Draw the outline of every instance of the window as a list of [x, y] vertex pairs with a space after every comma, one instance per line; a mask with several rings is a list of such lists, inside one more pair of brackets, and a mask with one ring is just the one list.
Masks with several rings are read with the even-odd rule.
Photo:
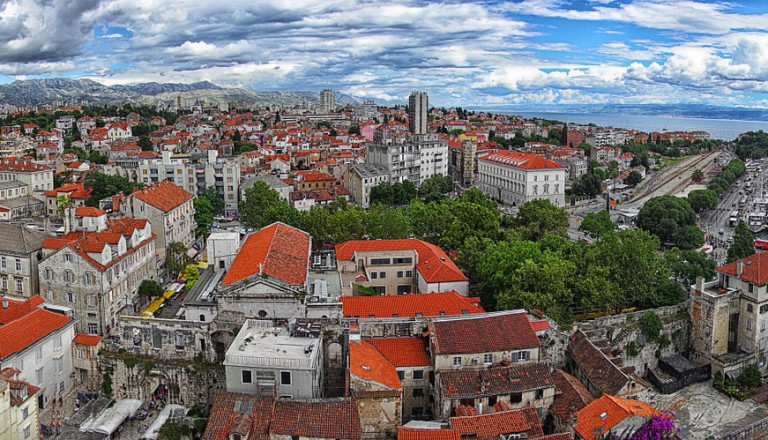
[[752, 320], [748, 318], [746, 321], [746, 330], [751, 330], [752, 326]]
[[371, 279], [377, 279], [378, 277], [378, 273], [376, 272], [371, 272]]
[[397, 278], [403, 278], [404, 276], [404, 271], [397, 271]]
[[72, 254], [68, 253], [66, 253], [65, 252], [64, 257], [65, 262], [71, 262], [72, 260]]
[[386, 293], [386, 286], [372, 286], [372, 287], [377, 295], [385, 295]]
[[55, 371], [57, 375], [63, 373], [63, 358], [59, 357], [61, 358], [58, 358], [54, 359], [55, 369]]
[[750, 293], [754, 293], [754, 285], [753, 283], [749, 283], [748, 286], [748, 292]]
[[759, 311], [761, 314], [764, 313], [768, 312], [768, 304], [765, 304], [760, 306]]
[[385, 279], [386, 277], [386, 272], [379, 272], [379, 278], [381, 279]]
[[62, 340], [60, 335], [55, 338], [54, 339], [54, 350], [60, 350], [62, 347]]
[[399, 295], [408, 294], [411, 292], [412, 288], [412, 286], [410, 285], [398, 285], [397, 288], [397, 294]]
[[371, 265], [386, 265], [390, 264], [391, 259], [387, 258], [373, 258], [369, 261]]
[[745, 349], [749, 351], [751, 351], [753, 347], [752, 348], [753, 344], [751, 339], [746, 339], [745, 342]]
[[23, 431], [25, 440], [26, 439], [29, 438], [31, 434], [31, 428], [30, 426], [26, 426]]
[[23, 293], [23, 279], [21, 278], [14, 278], [15, 283], [15, 287], [16, 293]]
[[424, 376], [424, 371], [422, 370], [414, 370], [413, 373], [413, 379], [416, 380], [423, 380]]
[[397, 370], [397, 374], [399, 379], [402, 380], [404, 379], [404, 371], [400, 370]]
[[53, 279], [53, 272], [51, 268], [45, 268], [45, 273], [44, 275], [46, 280], [50, 280], [49, 281]]
[[485, 354], [484, 355], [484, 364], [489, 364], [493, 363], [493, 354], [491, 353], [487, 353]]
[[495, 405], [497, 402], [497, 396], [490, 396], [488, 399], [488, 405], [491, 406]]
[[23, 420], [25, 420], [28, 418], [29, 414], [29, 410], [28, 406], [23, 408], [22, 413]]
[[67, 300], [69, 303], [73, 303], [74, 301], [74, 294], [72, 292], [68, 292], [67, 295]]
[[393, 264], [411, 264], [412, 262], [413, 261], [411, 257], [407, 257], [403, 258], [394, 258], [393, 260]]
[[36, 362], [37, 361], [38, 362], [42, 361], [43, 357], [43, 354], [42, 347], [37, 347], [35, 351]]
[[405, 271], [405, 277], [412, 277], [412, 271], [408, 270], [409, 271]]
[[17, 258], [16, 260], [15, 258], [15, 270], [17, 271], [21, 271], [22, 269], [22, 267], [21, 260]]
[[241, 373], [241, 380], [243, 384], [248, 384], [252, 383], [252, 374], [251, 370], [242, 370]]
[[7, 289], [8, 287], [8, 278], [4, 276], [2, 278], [2, 287], [3, 289]]
[[281, 371], [280, 375], [281, 379], [281, 385], [291, 385], [292, 383], [292, 376], [290, 371]]
[[80, 347], [78, 347], [76, 351], [77, 360], [78, 359], [83, 359], [85, 358], [84, 353], [84, 349]]
[[1, 257], [0, 260], [0, 266], [3, 268], [1, 269], [6, 269], [7, 267], [6, 257]]
[[61, 394], [64, 390], [65, 388], [65, 383], [63, 381], [59, 383], [59, 391]]
[[513, 403], [517, 403], [522, 402], [522, 393], [518, 392], [514, 393], [513, 392], [510, 396], [510, 402]]
[[423, 388], [414, 388], [413, 391], [413, 397], [423, 397], [424, 395]]
[[68, 270], [64, 272], [64, 281], [68, 283], [70, 283], [74, 281], [74, 276], [72, 272]]
[[542, 399], [544, 396], [544, 390], [542, 389], [537, 389], [535, 392], [535, 399]]
[[88, 307], [92, 308], [95, 307], [96, 303], [96, 296], [92, 294], [87, 296], [87, 303]]
[[456, 366], [461, 366], [462, 364], [462, 359], [460, 356], [457, 356], [453, 357], [453, 365]]
[[53, 294], [52, 290], [48, 289], [45, 292], [46, 296], [46, 300], [48, 301], [52, 301], [53, 299]]
[[44, 377], [44, 366], [41, 366], [40, 368], [36, 370], [36, 382], [38, 386], [42, 386], [43, 385]]
[[423, 408], [421, 407], [413, 407], [412, 410], [412, 416], [415, 417], [421, 417], [423, 414]]
[[751, 313], [753, 312], [753, 308], [752, 304], [747, 304], [747, 308], [746, 306], [747, 312]]
[[88, 333], [91, 334], [97, 334], [98, 332], [98, 324], [94, 323], [89, 323], [88, 326]]

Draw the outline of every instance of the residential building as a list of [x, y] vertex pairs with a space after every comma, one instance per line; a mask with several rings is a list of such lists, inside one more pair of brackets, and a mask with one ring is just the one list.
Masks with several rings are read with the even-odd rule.
[[87, 200], [91, 198], [92, 188], [86, 188], [83, 184], [73, 183], [69, 183], [42, 193], [45, 197], [45, 210], [48, 216], [54, 218], [61, 218], [63, 213], [63, 208], [67, 206], [75, 207], [84, 207]]
[[352, 202], [366, 209], [370, 207], [370, 190], [384, 181], [388, 181], [388, 175], [387, 171], [383, 166], [375, 164], [357, 164], [345, 170], [342, 175], [342, 184], [349, 192]]
[[327, 114], [331, 113], [336, 110], [335, 91], [328, 89], [323, 89], [320, 94], [320, 104], [319, 108], [322, 114]]
[[429, 106], [428, 101], [428, 96], [426, 92], [413, 91], [409, 97], [408, 118], [409, 116], [409, 129], [411, 133], [418, 135], [422, 135], [427, 133], [427, 126]]
[[350, 335], [348, 358], [349, 389], [351, 394], [357, 403], [361, 419], [362, 431], [362, 438], [371, 440], [394, 436], [398, 426], [402, 425], [402, 414], [403, 388], [394, 365], [389, 361], [373, 346], [366, 341]]
[[552, 424], [556, 431], [563, 432], [569, 431], [575, 422], [576, 418], [576, 412], [580, 410], [592, 402], [594, 398], [591, 394], [578, 379], [562, 370], [558, 369], [552, 375], [557, 391], [554, 401], [550, 409]]
[[549, 200], [555, 206], [562, 207], [565, 203], [565, 184], [567, 168], [562, 165], [535, 154], [506, 150], [502, 150], [479, 158], [478, 188], [493, 199], [503, 203], [518, 206], [535, 199], [542, 199]]
[[27, 193], [46, 191], [53, 189], [53, 169], [47, 166], [34, 163], [29, 160], [20, 159], [12, 157], [8, 157], [0, 160], [0, 181], [9, 181], [16, 180], [25, 184], [28, 188]]
[[[81, 333], [107, 335], [114, 329], [117, 316], [122, 313], [138, 313], [138, 288], [143, 280], [157, 279], [156, 248], [156, 236], [151, 230], [151, 225], [147, 220], [127, 218], [107, 220], [104, 211], [97, 217], [80, 225], [80, 216], [75, 217], [74, 228], [59, 238], [46, 238], [42, 245], [43, 259], [38, 266], [41, 292], [48, 303], [71, 308], [77, 321], [77, 331]], [[95, 225], [96, 230], [88, 231], [85, 225]], [[65, 221], [65, 229], [70, 225]]]
[[365, 289], [372, 289], [376, 294], [385, 295], [455, 291], [462, 295], [468, 295], [468, 279], [440, 247], [418, 239], [395, 239], [391, 240], [359, 240], [349, 241], [335, 245], [336, 257], [344, 296], [361, 295], [357, 286], [361, 286]]
[[9, 220], [39, 216], [44, 215], [44, 203], [40, 200], [32, 195], [32, 189], [23, 182], [16, 180], [9, 181], [0, 181], [0, 220]]
[[72, 353], [75, 378], [77, 387], [81, 390], [91, 392], [96, 392], [100, 391], [103, 380], [103, 375], [100, 368], [99, 350], [103, 347], [101, 336], [76, 333], [72, 345], [73, 355]]
[[435, 134], [412, 135], [397, 127], [379, 127], [374, 132], [374, 141], [368, 147], [366, 154], [366, 163], [380, 165], [386, 169], [391, 183], [401, 182], [409, 180], [418, 186], [425, 180], [434, 175], [447, 176], [449, 159], [447, 143]]
[[434, 369], [436, 370], [497, 364], [503, 362], [538, 362], [542, 359], [541, 344], [524, 310], [512, 310], [508, 311], [437, 318], [427, 324], [431, 336], [430, 347]]
[[277, 398], [300, 399], [321, 397], [321, 391], [323, 371], [322, 333], [315, 337], [306, 337], [293, 334], [285, 327], [275, 327], [271, 320], [263, 320], [247, 319], [226, 353], [224, 362], [228, 391], [233, 392], [273, 396]]
[[620, 354], [614, 354], [607, 340], [591, 340], [588, 335], [578, 328], [570, 340], [567, 351], [569, 358], [568, 364], [574, 376], [579, 379], [589, 392], [595, 397], [599, 397], [604, 394], [608, 394], [621, 397], [636, 394], [651, 387], [637, 375], [633, 366], [624, 366]]
[[10, 440], [41, 439], [39, 413], [36, 398], [39, 394], [39, 388], [32, 385], [25, 381], [18, 378], [19, 370], [7, 367], [0, 370], [0, 438]]
[[129, 217], [148, 220], [152, 227], [152, 232], [157, 236], [156, 247], [158, 261], [164, 261], [168, 247], [175, 242], [183, 243], [187, 247], [191, 246], [195, 238], [195, 230], [197, 225], [194, 218], [195, 211], [193, 202], [194, 194], [168, 180], [163, 180], [148, 186], [134, 191], [123, 199], [121, 203], [121, 212]]
[[0, 368], [11, 367], [18, 371], [17, 378], [39, 388], [37, 407], [45, 409], [53, 399], [63, 396], [71, 390], [74, 382], [72, 351], [72, 342], [75, 336], [73, 319], [68, 316], [43, 309], [44, 304], [41, 296], [34, 296], [23, 301], [7, 298], [0, 299]]
[[202, 436], [202, 440], [284, 440], [301, 439], [334, 440], [359, 440], [361, 436], [361, 423], [355, 400], [346, 398], [330, 399], [292, 400], [276, 399], [272, 396], [258, 396], [251, 394], [224, 392], [219, 392], [215, 398], [206, 429]]
[[33, 230], [23, 225], [0, 223], [0, 294], [18, 297], [30, 297], [35, 295], [39, 292], [38, 273], [38, 257], [42, 248], [42, 244], [46, 237], [44, 233]]
[[433, 375], [429, 354], [427, 350], [428, 342], [424, 337], [396, 337], [392, 338], [379, 338], [363, 339], [374, 348], [395, 367], [403, 391], [402, 412], [403, 423], [412, 420], [430, 420], [432, 416], [432, 406], [429, 401], [432, 394], [432, 386], [430, 382]]
[[576, 423], [573, 427], [576, 440], [591, 440], [609, 438], [613, 434], [631, 433], [637, 430], [651, 418], [661, 413], [643, 401], [621, 398], [609, 395], [603, 395], [580, 410], [576, 414]]
[[480, 304], [479, 298], [464, 296], [455, 291], [440, 293], [429, 293], [409, 295], [363, 296], [340, 297], [343, 317], [359, 320], [378, 318], [404, 318], [408, 319], [421, 318], [430, 318], [485, 313]]
[[258, 175], [246, 180], [240, 185], [240, 200], [245, 200], [246, 198], [245, 191], [253, 186], [256, 181], [263, 181], [272, 189], [278, 192], [282, 200], [288, 200], [293, 189], [293, 187], [277, 177], [272, 175]]
[[707, 283], [698, 278], [691, 292], [690, 313], [693, 319], [693, 327], [692, 331], [694, 352], [692, 360], [711, 364], [713, 374], [719, 373], [725, 377], [738, 377], [747, 365], [756, 364], [763, 372], [768, 371], [766, 360], [768, 356], [768, 339], [765, 334], [768, 323], [768, 253], [759, 253], [721, 266], [716, 268], [717, 280]]

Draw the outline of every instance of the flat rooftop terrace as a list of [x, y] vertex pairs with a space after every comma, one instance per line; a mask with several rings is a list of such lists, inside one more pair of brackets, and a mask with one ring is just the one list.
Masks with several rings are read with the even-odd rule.
[[227, 351], [224, 362], [224, 366], [246, 366], [303, 369], [312, 369], [317, 367], [321, 340], [317, 338], [292, 336], [287, 327], [275, 327], [272, 321], [249, 319], [245, 323]]

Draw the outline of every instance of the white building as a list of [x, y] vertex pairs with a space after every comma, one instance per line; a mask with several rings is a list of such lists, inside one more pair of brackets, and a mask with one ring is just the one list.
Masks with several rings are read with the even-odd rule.
[[6, 223], [0, 223], [0, 294], [18, 297], [30, 297], [38, 293], [38, 254], [46, 237], [44, 233], [32, 230], [23, 225], [18, 225]]
[[61, 397], [70, 391], [74, 382], [74, 371], [72, 355], [72, 343], [75, 336], [74, 321], [71, 317], [44, 309], [44, 301], [37, 295], [24, 301], [7, 298], [0, 299], [0, 340], [4, 341], [0, 347], [0, 369], [11, 367], [19, 371], [18, 378], [40, 388], [38, 406], [43, 409], [55, 398]]
[[226, 373], [227, 391], [272, 396], [291, 399], [318, 398], [322, 396], [321, 386], [322, 382], [322, 333], [318, 331], [317, 337], [292, 335], [287, 327], [274, 327], [271, 320], [262, 320], [248, 319], [243, 326], [226, 353], [224, 363]]
[[358, 205], [366, 208], [370, 208], [370, 190], [384, 181], [388, 181], [388, 170], [379, 164], [368, 164], [363, 164], [355, 165], [345, 170], [342, 176], [342, 184], [349, 192], [351, 200]]
[[35, 399], [39, 392], [38, 388], [18, 378], [18, 370], [11, 368], [3, 368], [0, 372], [0, 438], [7, 440], [21, 440], [41, 438], [40, 433], [40, 423], [37, 403]]
[[485, 156], [479, 159], [479, 169], [478, 188], [494, 199], [506, 204], [521, 205], [531, 200], [538, 199], [546, 199], [556, 206], [561, 207], [565, 205], [565, 184], [567, 168], [542, 156], [514, 151], [503, 150]]
[[428, 104], [428, 97], [426, 92], [421, 92], [413, 91], [409, 97], [409, 106], [408, 110], [409, 120], [409, 128], [411, 133], [419, 135], [427, 133], [427, 125], [429, 105]]
[[374, 131], [374, 141], [368, 148], [366, 155], [366, 163], [380, 165], [386, 169], [391, 183], [409, 180], [418, 186], [426, 179], [434, 175], [447, 176], [449, 159], [447, 143], [434, 134], [424, 135], [411, 135], [403, 130], [380, 127]]
[[321, 90], [320, 97], [320, 109], [323, 114], [327, 114], [335, 111], [336, 107], [335, 96], [335, 92], [329, 89]]

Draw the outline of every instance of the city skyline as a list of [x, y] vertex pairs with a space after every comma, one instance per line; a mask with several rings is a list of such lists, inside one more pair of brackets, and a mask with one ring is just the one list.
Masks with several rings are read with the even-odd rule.
[[45, 6], [38, 0], [18, 0], [6, 3], [0, 11], [0, 83], [33, 78], [89, 78], [108, 85], [144, 82], [190, 82], [207, 80], [224, 87], [241, 87], [254, 90], [331, 90], [387, 104], [406, 101], [412, 90], [426, 90], [434, 106], [485, 106], [521, 104], [592, 104], [695, 103], [768, 108], [768, 8], [745, 0], [734, 2], [628, 0], [563, 1], [527, 0], [512, 2], [329, 1], [303, 1], [299, 4], [269, 1], [212, 4], [181, 1], [172, 8], [159, 1], [88, 0]]

